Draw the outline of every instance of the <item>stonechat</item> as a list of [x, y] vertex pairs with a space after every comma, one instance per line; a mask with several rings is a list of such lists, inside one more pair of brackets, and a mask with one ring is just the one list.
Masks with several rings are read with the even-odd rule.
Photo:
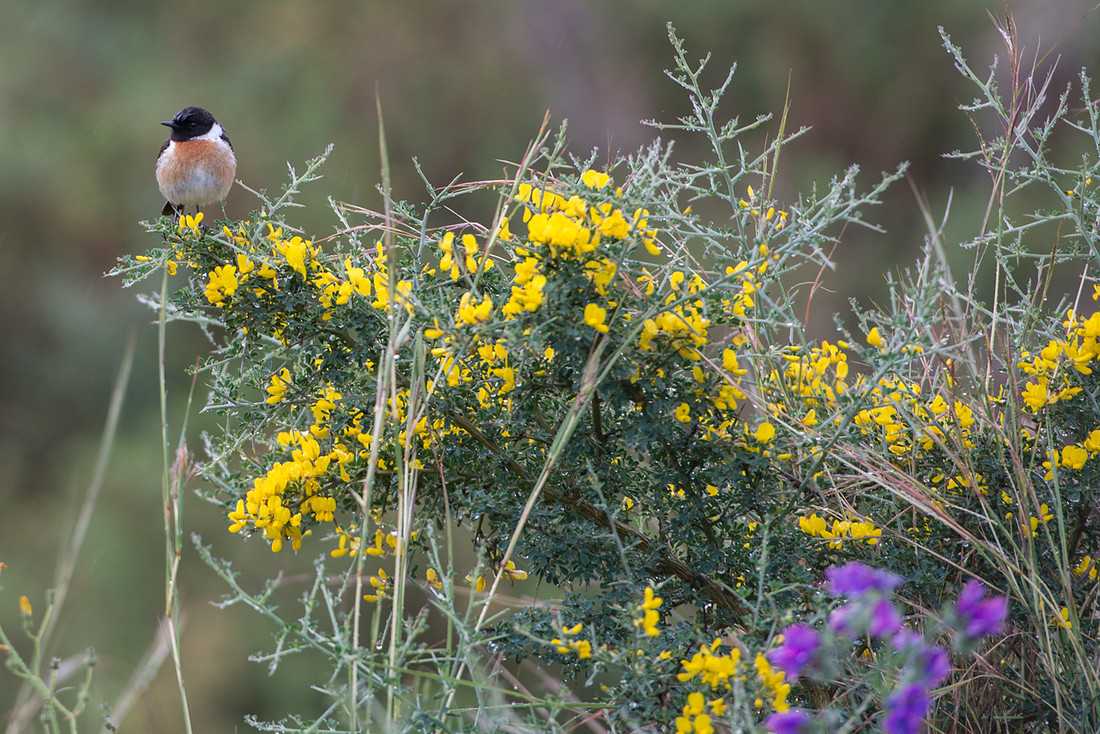
[[160, 191], [167, 200], [161, 212], [163, 216], [181, 215], [187, 205], [199, 207], [225, 200], [235, 178], [236, 161], [232, 146], [222, 127], [208, 111], [199, 107], [185, 107], [172, 120], [160, 123], [172, 129], [171, 135], [161, 147], [156, 166], [156, 177]]

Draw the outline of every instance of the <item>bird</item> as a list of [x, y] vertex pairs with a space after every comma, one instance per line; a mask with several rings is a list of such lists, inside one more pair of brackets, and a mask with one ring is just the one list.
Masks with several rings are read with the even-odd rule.
[[210, 112], [200, 107], [190, 106], [182, 109], [171, 120], [160, 123], [172, 129], [170, 136], [162, 145], [157, 159], [156, 174], [159, 190], [166, 200], [161, 215], [179, 217], [188, 205], [199, 207], [225, 200], [234, 181], [236, 170], [236, 160], [232, 145], [224, 130]]

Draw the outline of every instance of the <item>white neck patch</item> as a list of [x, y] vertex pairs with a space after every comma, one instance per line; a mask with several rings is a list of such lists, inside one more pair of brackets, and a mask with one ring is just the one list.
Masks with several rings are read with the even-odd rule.
[[205, 140], [216, 141], [220, 140], [224, 133], [224, 131], [220, 124], [215, 122], [211, 129], [207, 133], [192, 139], [201, 140]]

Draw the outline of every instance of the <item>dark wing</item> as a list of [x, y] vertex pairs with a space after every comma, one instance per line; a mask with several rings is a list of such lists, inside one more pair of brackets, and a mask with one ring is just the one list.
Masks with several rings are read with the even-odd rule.
[[[162, 209], [162, 216], [169, 216], [178, 215], [176, 207], [170, 202], [166, 201], [164, 206]], [[168, 147], [171, 141], [170, 139], [164, 141], [158, 153], [158, 162], [160, 157]]]

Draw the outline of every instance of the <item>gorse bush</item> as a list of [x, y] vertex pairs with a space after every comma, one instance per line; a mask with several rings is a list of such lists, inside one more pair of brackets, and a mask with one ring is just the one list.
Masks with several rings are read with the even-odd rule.
[[[1050, 90], [1024, 73], [1007, 93], [974, 72], [945, 36], [947, 47], [980, 96], [966, 108], [979, 131], [1001, 126], [969, 155], [992, 180], [989, 216], [969, 244], [974, 267], [963, 279], [951, 273], [941, 232], [932, 226], [920, 261], [894, 278], [886, 308], [856, 307], [834, 342], [810, 339], [803, 326], [815, 279], [845, 226], [876, 227], [864, 217], [904, 168], [862, 185], [854, 167], [795, 200], [778, 200], [787, 122], [782, 118], [759, 153], [749, 153], [749, 134], [772, 121], [718, 120], [717, 108], [730, 79], [711, 91], [673, 33], [676, 64], [670, 76], [687, 94], [692, 111], [675, 123], [654, 125], [709, 142], [709, 158], [684, 162], [663, 142], [603, 164], [568, 154], [563, 135], [541, 134], [501, 181], [431, 188], [427, 204], [386, 201], [384, 214], [336, 204], [337, 233], [319, 240], [294, 229], [289, 209], [300, 186], [316, 178], [320, 157], [248, 218], [206, 229], [201, 216], [151, 224], [165, 244], [116, 268], [129, 285], [162, 273], [161, 318], [197, 322], [216, 343], [200, 370], [222, 428], [205, 439], [204, 494], [225, 506], [229, 531], [270, 546], [273, 573], [286, 553], [317, 553], [316, 576], [295, 614], [271, 606], [275, 583], [251, 592], [209, 544], [198, 548], [232, 588], [226, 603], [246, 603], [276, 626], [276, 649], [260, 657], [276, 667], [294, 650], [318, 650], [331, 664], [328, 708], [256, 727], [279, 731], [591, 730], [596, 731], [887, 731], [1081, 731], [1100, 728], [1097, 571], [1100, 476], [1100, 314], [1091, 310], [1099, 208], [1100, 118], [1084, 74], [1045, 120], [1036, 117]], [[485, 221], [458, 221], [452, 212], [461, 197], [483, 207], [488, 196], [497, 204]], [[1089, 151], [1068, 163], [1057, 154], [1056, 135], [1070, 134], [1064, 148]], [[995, 285], [985, 296], [977, 288], [989, 270]]]
[[[833, 343], [806, 338], [798, 312], [811, 297], [803, 274], [830, 265], [827, 255], [844, 226], [858, 225], [901, 169], [862, 191], [855, 167], [797, 201], [774, 199], [786, 126], [755, 156], [740, 141], [767, 118], [747, 124], [715, 119], [724, 86], [709, 92], [674, 36], [677, 65], [671, 77], [688, 93], [693, 112], [668, 127], [709, 141], [710, 160], [685, 164], [662, 142], [604, 166], [567, 155], [562, 138], [542, 135], [504, 181], [433, 189], [428, 204], [390, 203], [384, 216], [338, 206], [339, 231], [322, 243], [295, 232], [282, 213], [320, 160], [249, 218], [210, 232], [195, 219], [155, 225], [167, 244], [129, 268], [130, 279], [178, 266], [191, 276], [171, 300], [173, 317], [217, 326], [217, 349], [201, 368], [225, 429], [208, 439], [205, 474], [228, 509], [229, 529], [281, 552], [326, 552], [301, 620], [281, 620], [280, 644], [326, 649], [334, 665], [329, 727], [391, 726], [430, 729], [578, 726], [590, 718], [614, 729], [661, 728], [843, 727], [876, 720], [886, 732], [916, 731], [927, 711], [940, 727], [1017, 730], [1097, 724], [1095, 456], [1100, 450], [1095, 377], [1100, 317], [1043, 289], [1060, 269], [1080, 267], [1083, 291], [1096, 237], [1092, 162], [1056, 167], [1047, 143], [1060, 124], [1100, 141], [1085, 76], [1083, 118], [1070, 118], [1067, 94], [1050, 120], [1032, 121], [1045, 90], [1014, 89], [1009, 102], [954, 55], [983, 95], [969, 109], [1012, 126], [973, 155], [994, 174], [997, 210], [973, 243], [977, 268], [995, 267], [998, 280], [989, 303], [951, 275], [935, 230], [920, 263], [893, 284], [891, 309], [857, 312], [861, 330]], [[818, 587], [828, 568], [852, 559], [887, 568], [903, 612], [858, 631], [856, 647], [837, 646], [829, 664], [804, 673], [786, 657], [793, 629], [806, 635], [831, 606]], [[1009, 598], [1007, 633], [977, 659], [962, 654], [926, 675], [903, 672], [921, 630], [940, 638], [944, 627], [921, 623], [921, 611], [945, 609], [974, 578]], [[542, 694], [509, 690], [506, 660], [559, 667], [563, 690]], [[454, 221], [453, 199], [490, 194], [500, 200], [489, 222]], [[1017, 222], [1010, 201], [1026, 192], [1046, 194], [1046, 208]], [[463, 568], [451, 529], [469, 528], [480, 562]], [[1040, 251], [1029, 232], [1048, 222], [1059, 225], [1057, 246]], [[494, 603], [529, 575], [539, 578], [538, 595]], [[436, 613], [416, 612], [407, 595], [416, 586]], [[447, 626], [446, 643], [430, 642], [433, 619]], [[823, 712], [767, 718], [794, 706]], [[900, 614], [915, 615], [902, 638]]]

